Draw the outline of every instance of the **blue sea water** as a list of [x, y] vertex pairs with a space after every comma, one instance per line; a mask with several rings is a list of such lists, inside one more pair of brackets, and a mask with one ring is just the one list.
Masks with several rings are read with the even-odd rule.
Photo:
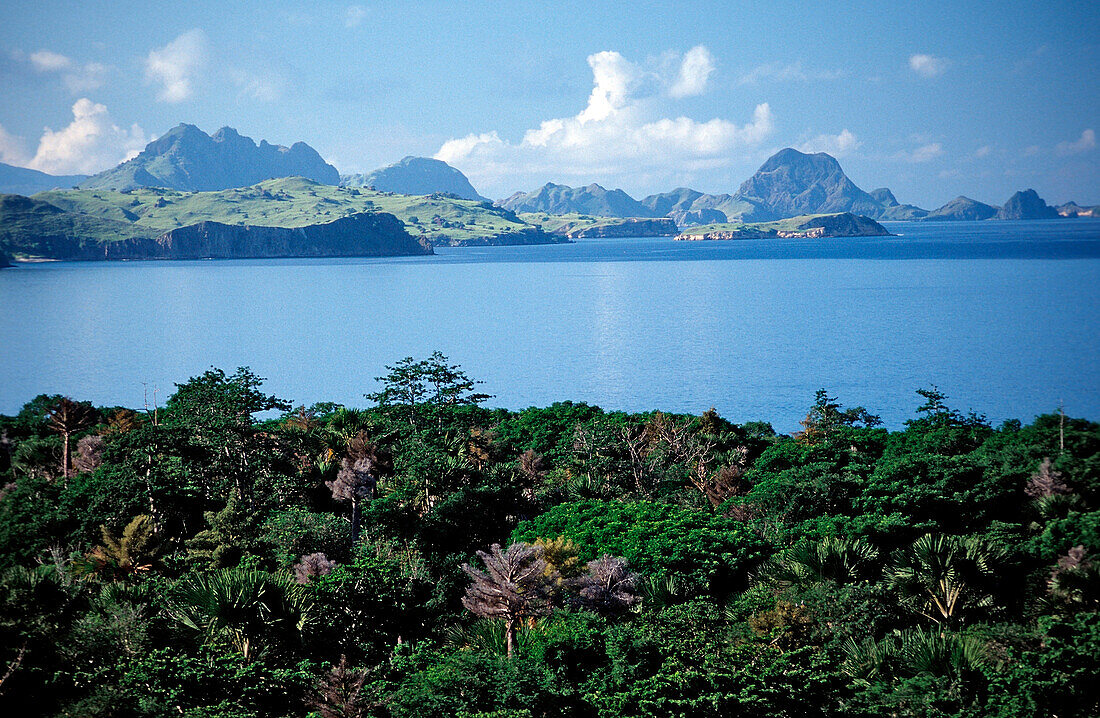
[[38, 393], [60, 393], [102, 404], [142, 407], [146, 390], [161, 403], [176, 384], [211, 367], [247, 366], [268, 379], [267, 390], [302, 405], [327, 399], [361, 407], [388, 363], [441, 350], [483, 384], [492, 405], [519, 408], [570, 399], [622, 410], [702, 411], [712, 406], [731, 421], [768, 420], [780, 431], [794, 431], [821, 386], [846, 405], [862, 405], [899, 428], [920, 402], [915, 389], [937, 384], [955, 408], [983, 413], [993, 422], [1051, 412], [1063, 402], [1067, 414], [1100, 420], [1100, 219], [1029, 222], [889, 223], [898, 236], [881, 238], [676, 242], [666, 238], [583, 240], [567, 245], [438, 249], [435, 258], [330, 259], [26, 264], [0, 271], [0, 413], [12, 413]]

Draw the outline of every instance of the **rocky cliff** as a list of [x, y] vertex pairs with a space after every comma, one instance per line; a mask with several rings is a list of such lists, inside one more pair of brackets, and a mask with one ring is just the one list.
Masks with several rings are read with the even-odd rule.
[[1051, 219], [1061, 216], [1057, 209], [1048, 205], [1037, 193], [1033, 188], [1014, 193], [996, 215], [994, 219], [1012, 220]]
[[341, 218], [328, 223], [296, 228], [238, 225], [207, 221], [168, 231], [154, 238], [134, 238], [102, 245], [103, 259], [228, 259], [296, 257], [374, 257], [424, 255], [433, 253], [430, 245], [418, 241], [406, 232], [402, 223], [393, 216], [385, 213], [360, 213]]

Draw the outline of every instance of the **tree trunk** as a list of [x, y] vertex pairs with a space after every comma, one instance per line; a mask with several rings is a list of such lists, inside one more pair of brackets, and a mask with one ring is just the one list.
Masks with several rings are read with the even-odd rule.
[[70, 433], [66, 430], [63, 434], [63, 477], [66, 483], [70, 475]]
[[516, 632], [515, 623], [515, 619], [511, 618], [506, 620], [506, 653], [508, 658], [512, 658]]

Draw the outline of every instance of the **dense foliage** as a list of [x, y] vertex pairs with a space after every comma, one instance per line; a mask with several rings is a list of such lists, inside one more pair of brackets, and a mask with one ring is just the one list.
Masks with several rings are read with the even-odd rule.
[[735, 426], [717, 415], [625, 414], [568, 402], [516, 412], [485, 409], [475, 381], [437, 354], [394, 364], [364, 410], [326, 404], [298, 408], [263, 391], [262, 380], [244, 367], [231, 374], [215, 369], [181, 384], [163, 407], [143, 413], [43, 395], [0, 423], [0, 699], [10, 715], [243, 717], [278, 716], [459, 716], [493, 718], [652, 716], [1083, 716], [1100, 714], [1100, 424], [1053, 414], [992, 427], [980, 416], [957, 413], [936, 389], [921, 390], [923, 405], [902, 431], [889, 431], [862, 408], [847, 409], [823, 391], [814, 398], [801, 432], [785, 437], [761, 422]]

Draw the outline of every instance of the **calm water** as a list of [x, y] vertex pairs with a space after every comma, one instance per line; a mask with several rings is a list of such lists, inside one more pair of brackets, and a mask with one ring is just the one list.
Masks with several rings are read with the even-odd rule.
[[821, 386], [848, 405], [862, 404], [898, 427], [919, 403], [914, 389], [936, 383], [958, 410], [974, 409], [995, 421], [1053, 411], [1062, 400], [1069, 414], [1100, 420], [1100, 219], [1034, 222], [889, 224], [901, 237], [685, 243], [662, 239], [585, 240], [566, 246], [441, 249], [437, 257], [372, 260], [270, 260], [103, 263], [44, 263], [0, 271], [0, 413], [12, 413], [38, 393], [62, 393], [103, 404], [143, 405], [143, 383], [158, 387], [161, 402], [177, 383], [210, 367], [248, 366], [269, 379], [267, 389], [300, 404], [327, 399], [361, 406], [386, 365], [407, 355], [423, 356], [441, 349], [496, 396], [489, 404], [518, 408], [570, 399], [618, 409], [703, 411], [712, 405], [731, 421], [769, 420], [780, 430], [793, 431]]

